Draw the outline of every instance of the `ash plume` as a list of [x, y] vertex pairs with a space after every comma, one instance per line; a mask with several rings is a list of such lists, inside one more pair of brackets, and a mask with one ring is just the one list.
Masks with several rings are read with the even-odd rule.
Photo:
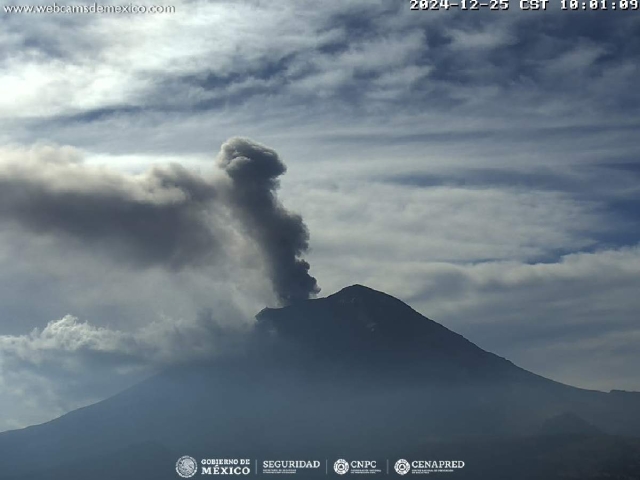
[[234, 236], [229, 234], [235, 227], [257, 245], [274, 291], [281, 303], [304, 299], [319, 291], [315, 279], [309, 275], [309, 264], [298, 257], [308, 250], [309, 234], [300, 216], [287, 211], [277, 199], [278, 178], [287, 169], [274, 151], [245, 139], [234, 138], [223, 144], [218, 159], [224, 175], [201, 175], [176, 164], [153, 168], [143, 174], [136, 175], [84, 164], [80, 153], [71, 148], [38, 147], [0, 151], [0, 228], [18, 227], [40, 236], [56, 237], [73, 248], [84, 247], [140, 267], [159, 266], [171, 269], [207, 267], [225, 254], [225, 248]]
[[279, 186], [278, 177], [285, 173], [286, 168], [275, 151], [264, 146], [243, 138], [232, 138], [223, 144], [218, 160], [220, 166], [230, 178], [231, 184], [227, 192], [230, 205], [237, 214], [249, 235], [257, 242], [263, 253], [274, 289], [281, 303], [286, 304], [299, 300], [306, 299], [320, 291], [316, 279], [309, 274], [309, 263], [299, 257], [309, 249], [309, 234], [301, 216], [288, 211], [278, 199], [276, 193]]

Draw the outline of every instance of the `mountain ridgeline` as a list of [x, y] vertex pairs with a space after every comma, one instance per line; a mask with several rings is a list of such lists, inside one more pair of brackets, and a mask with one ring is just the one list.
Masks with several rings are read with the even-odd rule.
[[485, 351], [458, 334], [425, 317], [394, 297], [356, 284], [326, 298], [302, 301], [281, 309], [263, 309], [241, 351], [207, 362], [174, 367], [113, 397], [42, 425], [0, 434], [0, 477], [13, 480], [46, 479], [177, 478], [173, 466], [179, 455], [224, 458], [434, 458], [464, 459], [466, 468], [448, 475], [476, 479], [633, 478], [640, 469], [640, 394], [616, 391], [609, 393], [584, 390], [554, 382], [520, 368], [505, 359]]

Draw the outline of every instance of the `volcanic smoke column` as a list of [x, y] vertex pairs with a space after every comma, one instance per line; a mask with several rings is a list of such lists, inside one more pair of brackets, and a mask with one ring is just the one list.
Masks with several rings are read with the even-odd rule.
[[277, 198], [276, 192], [279, 187], [278, 177], [286, 172], [286, 168], [275, 151], [250, 140], [236, 137], [230, 139], [222, 145], [218, 159], [220, 167], [226, 172], [231, 181], [227, 193], [230, 207], [234, 210], [250, 236], [256, 241], [262, 251], [274, 289], [280, 302], [285, 305], [300, 300], [307, 299], [320, 290], [314, 277], [309, 274], [309, 263], [299, 257], [308, 250], [309, 234], [301, 216], [286, 210]]

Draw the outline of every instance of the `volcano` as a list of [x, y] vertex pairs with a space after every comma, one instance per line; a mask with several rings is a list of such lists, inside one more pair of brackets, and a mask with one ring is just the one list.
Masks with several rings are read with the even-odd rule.
[[[463, 460], [466, 466], [449, 477], [487, 479], [632, 478], [640, 469], [640, 394], [615, 391], [609, 393], [585, 390], [558, 383], [527, 371], [505, 359], [482, 349], [458, 334], [429, 319], [396, 298], [357, 284], [325, 298], [302, 301], [280, 309], [266, 308], [257, 315], [257, 323], [238, 351], [210, 361], [173, 367], [113, 397], [41, 425], [0, 434], [1, 479], [176, 479], [175, 461], [186, 453], [197, 458], [315, 459], [331, 463], [338, 458], [374, 458], [394, 461], [400, 458]], [[393, 470], [379, 473], [383, 476], [398, 476]], [[319, 476], [332, 475], [323, 469]]]

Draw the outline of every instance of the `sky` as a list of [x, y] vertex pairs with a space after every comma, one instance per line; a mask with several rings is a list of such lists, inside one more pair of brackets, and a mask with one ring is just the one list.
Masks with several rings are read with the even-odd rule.
[[116, 393], [166, 365], [235, 348], [234, 332], [249, 329], [258, 310], [315, 295], [325, 296], [356, 282], [388, 293], [482, 347], [536, 373], [582, 388], [640, 390], [640, 223], [640, 89], [640, 18], [635, 11], [568, 12], [552, 2], [545, 12], [522, 11], [513, 0], [508, 11], [411, 11], [409, 2], [373, 0], [309, 1], [172, 1], [174, 14], [0, 14], [0, 333], [0, 431], [42, 422]]

